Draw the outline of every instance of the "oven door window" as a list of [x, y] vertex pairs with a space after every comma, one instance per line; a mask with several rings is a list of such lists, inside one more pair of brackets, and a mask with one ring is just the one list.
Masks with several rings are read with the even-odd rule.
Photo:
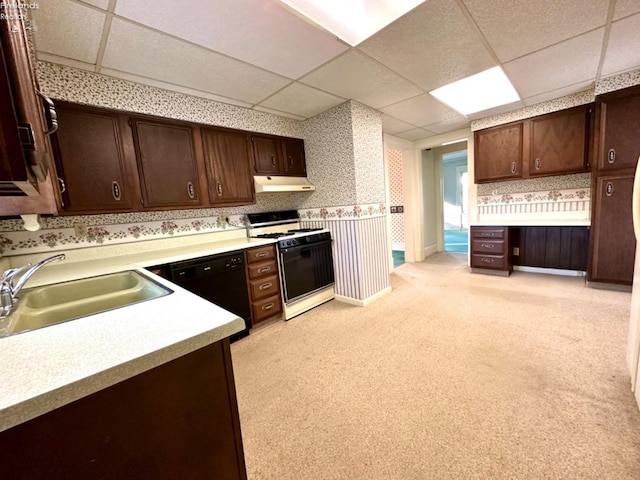
[[307, 246], [294, 247], [281, 250], [281, 258], [285, 298], [285, 302], [292, 302], [315, 291], [331, 285], [335, 283], [331, 240]]

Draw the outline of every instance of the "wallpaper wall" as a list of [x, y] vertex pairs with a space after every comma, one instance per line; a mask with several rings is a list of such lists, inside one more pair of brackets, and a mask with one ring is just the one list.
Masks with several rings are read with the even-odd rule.
[[380, 113], [355, 101], [350, 101], [353, 133], [355, 173], [356, 177], [356, 203], [363, 204], [384, 201], [386, 197], [383, 152], [382, 122]]
[[[403, 183], [402, 152], [394, 149], [388, 149], [387, 154], [389, 174], [390, 207], [403, 205]], [[404, 250], [405, 246], [404, 221], [404, 213], [390, 213], [391, 221], [391, 232], [392, 248], [395, 250]]]

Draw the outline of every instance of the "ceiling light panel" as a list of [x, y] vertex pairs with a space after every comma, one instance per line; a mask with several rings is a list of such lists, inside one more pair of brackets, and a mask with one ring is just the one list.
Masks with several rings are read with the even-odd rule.
[[462, 114], [466, 115], [521, 100], [513, 86], [500, 67], [494, 67], [487, 70], [441, 87], [428, 93]]
[[340, 0], [280, 0], [287, 6], [319, 25], [350, 45], [355, 46], [408, 12], [425, 0], [354, 0], [350, 1]]

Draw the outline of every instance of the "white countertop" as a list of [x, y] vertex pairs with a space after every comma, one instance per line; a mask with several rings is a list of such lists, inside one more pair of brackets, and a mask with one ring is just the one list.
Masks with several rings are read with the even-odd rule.
[[[145, 270], [145, 275], [170, 288], [174, 293], [136, 304], [0, 339], [0, 431], [4, 430], [186, 354], [234, 334], [244, 328], [244, 321], [235, 315]], [[141, 270], [145, 267], [237, 250], [272, 243], [274, 240], [239, 238], [210, 243], [128, 254], [93, 260], [54, 262], [42, 268], [26, 284], [30, 287], [132, 269]]]

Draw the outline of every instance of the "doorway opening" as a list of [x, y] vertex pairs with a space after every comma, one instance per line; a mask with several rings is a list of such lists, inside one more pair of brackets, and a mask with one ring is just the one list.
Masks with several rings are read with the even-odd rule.
[[468, 182], [467, 149], [448, 153], [442, 154], [442, 183], [443, 205], [444, 235], [444, 252], [468, 253], [469, 248], [468, 243]]

